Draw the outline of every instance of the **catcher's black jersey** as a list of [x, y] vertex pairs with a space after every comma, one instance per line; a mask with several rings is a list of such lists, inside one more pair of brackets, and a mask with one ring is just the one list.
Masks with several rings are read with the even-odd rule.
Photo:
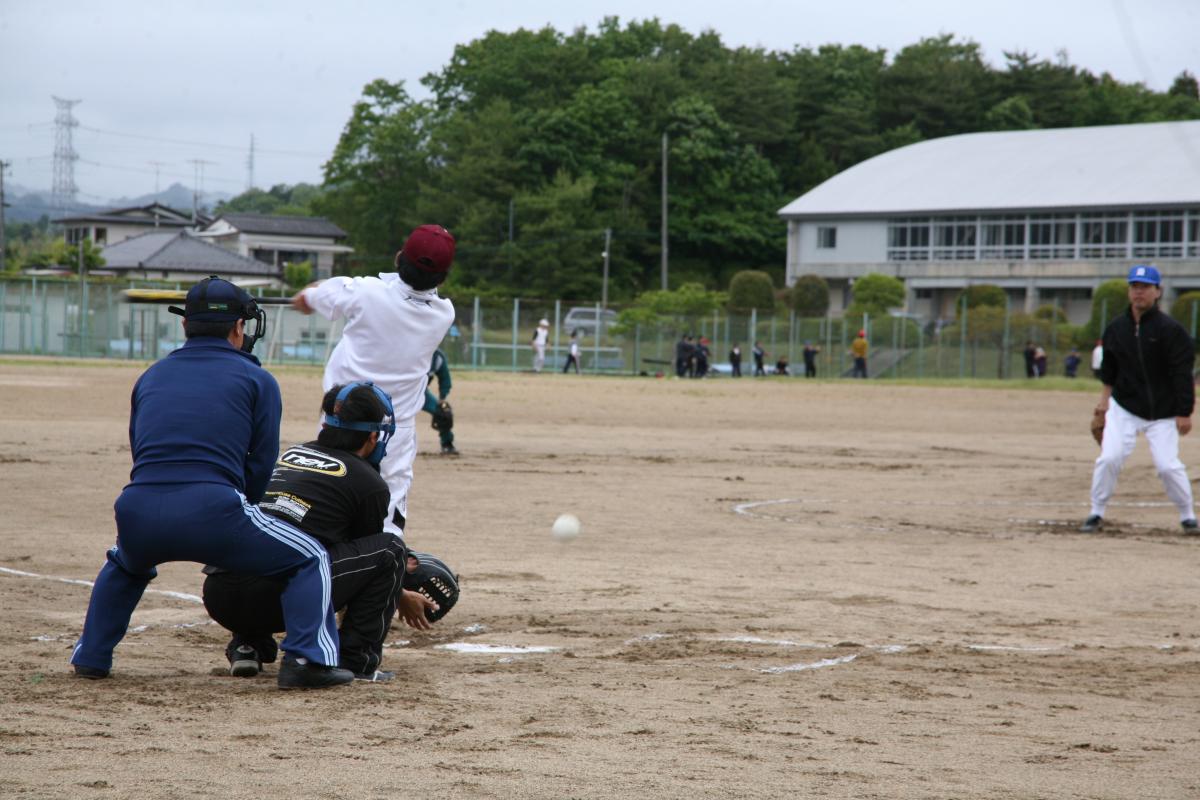
[[388, 507], [390, 492], [379, 472], [363, 459], [349, 452], [323, 446], [314, 441], [288, 448], [279, 458], [260, 506], [263, 511], [295, 525], [327, 546], [381, 532]]

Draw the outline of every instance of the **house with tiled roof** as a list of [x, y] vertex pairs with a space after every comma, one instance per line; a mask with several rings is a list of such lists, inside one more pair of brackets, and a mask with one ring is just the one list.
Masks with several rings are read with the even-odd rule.
[[332, 274], [335, 258], [353, 252], [353, 248], [345, 244], [347, 233], [329, 220], [319, 217], [282, 216], [246, 213], [223, 213], [196, 233], [197, 237], [226, 248], [240, 255], [271, 266], [275, 274], [282, 278], [285, 265], [306, 261], [313, 265], [313, 280], [327, 278]]
[[102, 255], [105, 261], [104, 272], [128, 279], [175, 281], [192, 283], [206, 276], [215, 274], [239, 284], [269, 287], [279, 287], [283, 285], [281, 277], [272, 265], [244, 256], [180, 230], [165, 230], [142, 233], [103, 248]]
[[74, 245], [86, 239], [101, 247], [116, 244], [128, 238], [152, 231], [175, 231], [191, 229], [208, 223], [208, 218], [201, 217], [194, 221], [191, 215], [155, 202], [149, 205], [104, 210], [94, 213], [71, 216], [54, 219], [53, 222], [63, 226], [65, 238], [68, 244]]

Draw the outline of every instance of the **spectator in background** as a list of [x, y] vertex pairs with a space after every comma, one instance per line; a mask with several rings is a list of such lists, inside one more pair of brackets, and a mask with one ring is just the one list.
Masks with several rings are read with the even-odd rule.
[[785, 376], [791, 375], [788, 369], [789, 363], [787, 356], [781, 356], [777, 361], [775, 367], [775, 374]]
[[1078, 369], [1081, 359], [1077, 348], [1072, 348], [1064, 362], [1065, 375], [1069, 378], [1076, 378]]
[[1035, 359], [1036, 353], [1036, 349], [1032, 341], [1027, 341], [1023, 353], [1027, 378], [1033, 378], [1037, 377]]
[[1035, 347], [1034, 354], [1034, 362], [1036, 377], [1041, 378], [1046, 376], [1048, 360], [1045, 350], [1040, 345]]
[[804, 346], [803, 355], [805, 367], [805, 374], [806, 378], [815, 378], [817, 374], [816, 365], [816, 357], [820, 350], [819, 346], [813, 345], [810, 341], [806, 341]]
[[569, 372], [573, 366], [576, 374], [580, 374], [580, 348], [578, 340], [578, 328], [571, 333], [567, 358], [562, 371], [564, 374]]
[[1102, 339], [1098, 339], [1092, 352], [1091, 361], [1091, 367], [1095, 378], [1100, 379], [1101, 375], [1101, 368], [1103, 360], [1103, 348]]
[[850, 349], [850, 354], [853, 358], [853, 363], [852, 378], [867, 378], [867, 359], [869, 350], [869, 346], [865, 329], [858, 331], [857, 337], [852, 341]]
[[732, 377], [741, 377], [741, 354], [740, 343], [735, 343], [730, 352], [729, 357]]
[[708, 346], [710, 341], [706, 338], [702, 337], [697, 342], [695, 348], [694, 368], [693, 377], [700, 378], [707, 376], [709, 361], [710, 351]]
[[760, 342], [755, 341], [752, 351], [752, 355], [754, 360], [754, 376], [766, 375], [764, 365], [765, 351], [762, 347]]
[[549, 321], [544, 318], [540, 320], [532, 339], [531, 345], [534, 351], [533, 362], [533, 372], [540, 373], [544, 367], [546, 350], [548, 340], [549, 328]]

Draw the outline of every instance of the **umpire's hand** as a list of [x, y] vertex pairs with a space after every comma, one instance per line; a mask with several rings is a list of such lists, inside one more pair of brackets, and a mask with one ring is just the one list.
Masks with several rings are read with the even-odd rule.
[[425, 616], [425, 609], [438, 610], [438, 604], [432, 600], [417, 592], [406, 590], [402, 590], [397, 606], [397, 613], [409, 626], [416, 629], [427, 630], [431, 629], [432, 625]]

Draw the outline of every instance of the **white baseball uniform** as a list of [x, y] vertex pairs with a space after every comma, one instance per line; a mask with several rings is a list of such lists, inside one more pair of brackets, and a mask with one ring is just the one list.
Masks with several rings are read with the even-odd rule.
[[1091, 514], [1103, 517], [1107, 503], [1114, 492], [1123, 463], [1135, 448], [1137, 435], [1143, 433], [1149, 445], [1153, 462], [1169, 498], [1178, 508], [1181, 520], [1194, 519], [1193, 494], [1185, 466], [1179, 458], [1179, 435], [1175, 417], [1153, 420], [1146, 420], [1127, 411], [1111, 399], [1105, 417], [1105, 425], [1100, 454], [1095, 463], [1091, 493]]
[[545, 361], [546, 348], [548, 340], [549, 330], [548, 326], [540, 323], [533, 339], [534, 356], [533, 363], [533, 368], [534, 372], [538, 372], [542, 371]]
[[371, 381], [391, 396], [397, 427], [379, 469], [392, 494], [384, 529], [402, 537], [403, 532], [393, 516], [397, 513], [407, 518], [407, 503], [416, 452], [415, 418], [424, 405], [430, 360], [454, 321], [455, 314], [451, 300], [439, 296], [436, 289], [421, 291], [412, 288], [395, 273], [380, 273], [378, 277], [334, 277], [304, 290], [305, 300], [313, 310], [330, 320], [345, 319], [342, 337], [330, 356], [324, 372], [323, 385], [325, 392], [335, 385], [355, 381]]

